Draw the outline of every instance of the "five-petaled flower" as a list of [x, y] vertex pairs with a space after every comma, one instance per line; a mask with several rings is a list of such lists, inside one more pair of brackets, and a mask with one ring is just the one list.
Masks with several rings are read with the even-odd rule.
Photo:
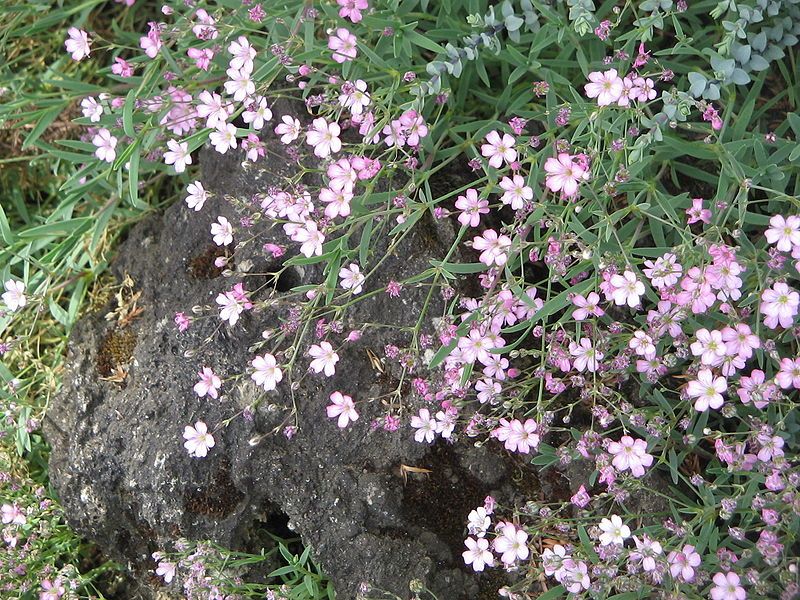
[[312, 345], [309, 349], [308, 353], [313, 359], [310, 364], [310, 368], [317, 373], [324, 372], [325, 376], [330, 377], [335, 373], [335, 364], [339, 361], [339, 357], [329, 342], [324, 341], [317, 345]]
[[337, 424], [339, 428], [346, 428], [350, 422], [355, 422], [359, 417], [354, 404], [352, 397], [348, 395], [343, 395], [340, 391], [335, 391], [329, 396], [332, 404], [326, 407], [327, 416], [330, 418], [338, 418]]
[[251, 365], [255, 371], [251, 375], [251, 379], [259, 386], [263, 387], [264, 391], [276, 390], [277, 384], [283, 379], [283, 374], [281, 370], [277, 365], [276, 358], [271, 354], [267, 353], [262, 356], [257, 356], [252, 360]]
[[206, 425], [203, 421], [198, 421], [192, 426], [186, 425], [183, 436], [186, 441], [184, 445], [190, 456], [202, 458], [206, 456], [210, 448], [214, 447], [215, 441], [211, 433], [209, 433]]

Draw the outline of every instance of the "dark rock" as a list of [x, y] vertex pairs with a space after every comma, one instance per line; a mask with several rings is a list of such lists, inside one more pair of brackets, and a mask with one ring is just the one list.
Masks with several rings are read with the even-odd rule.
[[[224, 277], [212, 261], [224, 252], [210, 244], [210, 226], [220, 214], [237, 224], [241, 216], [233, 209], [273, 186], [281, 187], [295, 173], [281, 147], [270, 144], [264, 165], [243, 170], [240, 155], [202, 152], [203, 184], [215, 195], [198, 214], [179, 203], [132, 229], [113, 268], [119, 280], [133, 281], [107, 309], [80, 320], [71, 337], [63, 389], [49, 411], [45, 431], [52, 446], [51, 475], [72, 525], [114, 557], [130, 564], [145, 583], [155, 566], [150, 556], [179, 537], [211, 540], [236, 550], [259, 550], [258, 527], [270, 526], [266, 515], [284, 515], [334, 583], [340, 599], [353, 599], [362, 580], [406, 598], [410, 579], [423, 579], [444, 600], [478, 597], [479, 578], [465, 571], [461, 557], [467, 513], [489, 493], [511, 496], [505, 461], [486, 449], [440, 442], [432, 449], [415, 442], [406, 424], [395, 434], [369, 427], [372, 420], [386, 413], [380, 401], [363, 402], [396, 389], [401, 375], [390, 368], [377, 372], [366, 351], [381, 355], [385, 344], [407, 345], [411, 338], [402, 328], [415, 325], [430, 288], [407, 287], [399, 300], [381, 292], [354, 306], [345, 316], [345, 334], [331, 338], [341, 342], [349, 327], [378, 322], [390, 327], [368, 329], [359, 342], [343, 344], [335, 377], [304, 373], [310, 359], [299, 356], [293, 375], [297, 385], [292, 395], [288, 377], [259, 403], [252, 420], [237, 415], [261, 393], [249, 378], [250, 346], [262, 341], [263, 329], [278, 330], [286, 305], [246, 312], [233, 329], [221, 324], [215, 307], [193, 323], [188, 332], [178, 333], [172, 319], [177, 311], [189, 312], [193, 305], [215, 306], [215, 295], [242, 281], [256, 303], [271, 298], [285, 302], [293, 286], [323, 283], [322, 265], [290, 266], [273, 289], [270, 274], [280, 270], [285, 261], [266, 257], [260, 246], [265, 242], [281, 243], [296, 251], [278, 226], [271, 230], [260, 221], [247, 231], [259, 240], [236, 250], [236, 267], [252, 262], [251, 275]], [[370, 257], [371, 266], [383, 258], [379, 272], [369, 279], [364, 293], [429, 268], [431, 259], [444, 257], [454, 236], [451, 226], [423, 219], [390, 255]], [[343, 432], [324, 414], [329, 395], [334, 389], [353, 395], [362, 418]], [[190, 458], [183, 447], [182, 429], [200, 419], [212, 428], [217, 444], [204, 459]], [[192, 390], [202, 366], [212, 367], [224, 380], [221, 399], [198, 398]], [[431, 469], [431, 474], [402, 477], [401, 465]], [[291, 441], [281, 434], [284, 425], [297, 422], [298, 432]], [[429, 314], [442, 314], [441, 300], [434, 293]], [[313, 325], [299, 349], [312, 344]], [[117, 308], [117, 318], [108, 321], [104, 314]], [[238, 382], [224, 379], [246, 373]], [[149, 597], [144, 582], [140, 594]]]

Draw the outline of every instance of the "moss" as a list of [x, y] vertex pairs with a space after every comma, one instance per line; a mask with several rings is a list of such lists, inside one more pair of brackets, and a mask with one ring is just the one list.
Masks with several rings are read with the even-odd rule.
[[226, 460], [216, 472], [210, 485], [200, 489], [186, 491], [184, 498], [184, 505], [187, 511], [197, 514], [219, 518], [225, 517], [231, 514], [244, 497], [243, 493], [236, 488], [230, 476], [229, 464]]
[[137, 336], [135, 332], [131, 327], [122, 329], [114, 328], [107, 333], [103, 339], [98, 350], [96, 365], [98, 374], [102, 377], [110, 377], [117, 372], [117, 368], [127, 366], [132, 358], [137, 342]]
[[[230, 252], [225, 248], [214, 245], [210, 245], [202, 252], [191, 259], [188, 264], [186, 270], [190, 277], [194, 279], [213, 279], [222, 275], [222, 269], [215, 265], [215, 260], [220, 257], [231, 258]], [[233, 266], [229, 259], [229, 266]]]

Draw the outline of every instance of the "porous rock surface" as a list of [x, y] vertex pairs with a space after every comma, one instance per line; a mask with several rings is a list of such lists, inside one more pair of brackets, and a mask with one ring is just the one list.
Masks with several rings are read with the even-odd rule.
[[[249, 379], [250, 346], [262, 340], [262, 330], [279, 328], [278, 310], [249, 310], [233, 328], [221, 323], [215, 310], [179, 334], [172, 317], [197, 305], [213, 306], [216, 295], [241, 281], [256, 301], [292, 292], [271, 290], [265, 275], [225, 277], [206, 263], [211, 249], [210, 225], [220, 214], [238, 224], [230, 198], [244, 202], [295, 174], [281, 147], [269, 144], [268, 156], [259, 168], [242, 169], [242, 154], [201, 152], [202, 182], [214, 195], [197, 214], [182, 202], [134, 227], [112, 267], [117, 278], [132, 277], [140, 311], [123, 330], [104, 317], [116, 304], [81, 319], [72, 332], [63, 389], [48, 413], [45, 431], [52, 448], [51, 475], [72, 526], [117, 559], [130, 564], [142, 585], [128, 597], [154, 598], [158, 586], [150, 553], [170, 547], [176, 538], [209, 539], [234, 549], [258, 550], [258, 528], [269, 528], [274, 515], [283, 515], [333, 581], [340, 599], [355, 598], [361, 581], [408, 598], [409, 580], [424, 580], [442, 600], [496, 597], [497, 583], [466, 572], [461, 558], [467, 511], [481, 504], [488, 492], [510, 499], [514, 466], [486, 449], [440, 442], [433, 448], [415, 442], [406, 423], [396, 434], [370, 428], [370, 421], [386, 411], [379, 400], [357, 405], [362, 418], [342, 432], [324, 413], [330, 393], [338, 389], [359, 401], [391, 392], [398, 384], [398, 373], [376, 371], [365, 350], [382, 355], [385, 344], [408, 345], [409, 337], [393, 327], [367, 331], [360, 341], [343, 346], [335, 377], [304, 373], [310, 359], [299, 357], [294, 377], [298, 384], [292, 399], [287, 378], [261, 402], [252, 419], [234, 418], [227, 427], [214, 431], [216, 445], [205, 459], [191, 458], [183, 447], [182, 429], [200, 419], [214, 428], [246, 407], [260, 391]], [[431, 221], [416, 228], [365, 287], [365, 294], [392, 279], [401, 280], [430, 266], [430, 259], [443, 257], [452, 241], [452, 229]], [[355, 306], [345, 317], [345, 331], [366, 321], [411, 326], [416, 320], [429, 288], [407, 288], [398, 300], [382, 292]], [[247, 233], [260, 237], [235, 257], [238, 264], [252, 260], [251, 274], [273, 273], [282, 265], [260, 249], [263, 242], [282, 243], [296, 253], [297, 244], [290, 243], [279, 228], [268, 231], [258, 223]], [[220, 399], [198, 398], [192, 389], [203, 366], [212, 367], [224, 380]], [[283, 276], [279, 288], [322, 283], [322, 267], [294, 267]], [[299, 430], [293, 439], [269, 433], [291, 422], [289, 408], [295, 403]], [[401, 478], [401, 465], [428, 468], [432, 473]], [[119, 366], [125, 371], [123, 381], [110, 381]], [[430, 314], [443, 311], [436, 296]], [[246, 372], [239, 382], [224, 379]]]

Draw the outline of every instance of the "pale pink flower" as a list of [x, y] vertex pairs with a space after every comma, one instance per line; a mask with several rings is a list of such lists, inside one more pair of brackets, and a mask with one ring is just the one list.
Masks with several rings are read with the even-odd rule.
[[232, 41], [228, 47], [228, 51], [233, 57], [229, 64], [229, 68], [237, 70], [243, 70], [249, 73], [253, 72], [253, 61], [256, 55], [256, 50], [249, 42], [245, 36], [241, 36], [236, 40]]
[[66, 591], [59, 576], [53, 582], [48, 579], [42, 580], [41, 585], [42, 590], [39, 594], [39, 600], [59, 600], [65, 595]]
[[786, 252], [792, 251], [793, 247], [800, 246], [800, 216], [792, 216], [784, 217], [781, 215], [775, 215], [770, 218], [770, 228], [765, 231], [765, 235], [768, 243], [774, 244], [779, 251]]
[[168, 165], [174, 165], [175, 173], [181, 173], [185, 171], [187, 165], [192, 163], [192, 159], [191, 154], [188, 148], [188, 142], [182, 142], [180, 143], [174, 140], [168, 140], [167, 143], [168, 151], [164, 153], [164, 162]]
[[589, 174], [579, 163], [575, 162], [575, 157], [563, 152], [556, 157], [551, 157], [546, 160], [544, 165], [544, 169], [547, 174], [545, 182], [546, 187], [555, 193], [560, 191], [563, 197], [574, 197], [578, 192], [579, 182], [589, 180]]
[[530, 553], [527, 543], [528, 535], [522, 528], [518, 528], [511, 523], [505, 522], [499, 526], [501, 534], [494, 539], [493, 543], [494, 551], [501, 555], [501, 561], [506, 565], [510, 565], [514, 563], [518, 560], [523, 561], [527, 559]]
[[281, 136], [280, 141], [287, 146], [289, 144], [298, 138], [302, 130], [300, 121], [297, 119], [288, 115], [284, 115], [282, 118], [282, 122], [275, 127], [275, 133]]
[[208, 71], [214, 56], [214, 52], [212, 49], [208, 48], [201, 49], [192, 47], [187, 50], [188, 57], [195, 61], [195, 65], [199, 70]]
[[223, 216], [219, 216], [216, 222], [211, 224], [211, 235], [212, 233], [214, 243], [219, 246], [225, 246], [230, 245], [233, 241], [233, 228], [229, 221]]
[[18, 506], [17, 504], [3, 504], [0, 510], [2, 514], [2, 523], [6, 524], [25, 525], [27, 521], [26, 517], [23, 512]]
[[415, 440], [421, 443], [423, 440], [429, 443], [433, 442], [436, 434], [436, 423], [435, 419], [431, 418], [430, 411], [426, 408], [422, 408], [417, 415], [412, 416], [410, 422], [412, 427], [416, 429], [415, 436]]
[[190, 456], [197, 457], [205, 457], [209, 449], [215, 446], [215, 441], [211, 433], [209, 433], [206, 425], [203, 421], [198, 421], [193, 426], [186, 426], [182, 437], [187, 441], [183, 444]]
[[604, 72], [593, 72], [588, 75], [589, 83], [583, 87], [588, 98], [597, 98], [598, 106], [607, 106], [617, 102], [622, 94], [623, 88], [623, 80], [619, 76], [615, 69], [610, 69]]
[[10, 279], [4, 282], [4, 287], [5, 291], [1, 297], [7, 308], [13, 313], [27, 304], [27, 299], [25, 295], [25, 284], [21, 281]]
[[205, 9], [199, 9], [195, 14], [197, 22], [192, 28], [193, 33], [200, 39], [216, 39], [218, 36], [218, 32], [215, 26], [216, 20], [212, 17], [211, 17]]
[[229, 68], [226, 72], [228, 79], [224, 84], [224, 88], [227, 94], [233, 96], [234, 101], [241, 102], [255, 93], [255, 84], [252, 78], [252, 73], [244, 69], [239, 69]]
[[710, 408], [717, 409], [721, 407], [724, 401], [722, 396], [727, 390], [727, 380], [723, 377], [714, 377], [710, 369], [704, 368], [697, 373], [697, 379], [689, 382], [687, 388], [687, 393], [690, 398], [696, 398], [694, 408], [700, 412], [704, 412]]
[[658, 290], [669, 287], [677, 283], [682, 273], [682, 266], [677, 261], [677, 257], [671, 253], [667, 253], [662, 256], [657, 258], [655, 262], [645, 259], [643, 272], [650, 281], [652, 286]]
[[340, 391], [335, 391], [329, 396], [332, 404], [326, 407], [327, 416], [330, 418], [339, 418], [337, 423], [339, 428], [346, 428], [350, 422], [355, 422], [359, 417], [354, 404], [352, 397], [348, 395], [343, 395]]
[[714, 587], [711, 588], [710, 593], [711, 600], [744, 600], [748, 597], [745, 590], [740, 584], [740, 577], [732, 571], [726, 572], [717, 572], [713, 577]]
[[248, 302], [231, 291], [227, 291], [218, 295], [215, 300], [220, 308], [220, 319], [228, 322], [231, 327], [235, 325], [241, 315], [247, 307]]
[[68, 37], [65, 43], [66, 51], [71, 54], [71, 58], [76, 61], [80, 61], [84, 58], [89, 56], [91, 48], [91, 42], [86, 31], [71, 26], [68, 30]]
[[185, 200], [189, 208], [199, 212], [203, 208], [204, 204], [208, 198], [208, 194], [200, 181], [195, 181], [187, 186], [187, 191], [189, 195], [185, 198]]
[[703, 208], [703, 198], [692, 198], [692, 206], [685, 211], [687, 215], [687, 224], [693, 224], [698, 222], [702, 222], [706, 224], [710, 224], [712, 215], [710, 210]]
[[480, 538], [485, 537], [491, 524], [491, 520], [487, 512], [485, 507], [481, 506], [471, 511], [468, 516], [468, 525], [467, 529], [469, 534]]
[[220, 125], [209, 135], [209, 139], [217, 152], [224, 155], [229, 149], [235, 149], [237, 146], [237, 139], [236, 134], [237, 130], [236, 126], [230, 123]]
[[308, 353], [313, 359], [310, 364], [310, 368], [316, 373], [324, 372], [325, 376], [330, 377], [335, 373], [335, 364], [339, 361], [339, 357], [329, 342], [323, 340], [319, 345], [315, 344], [310, 347]]
[[488, 229], [480, 236], [473, 237], [473, 248], [481, 252], [479, 260], [488, 266], [494, 265], [501, 267], [506, 264], [508, 257], [508, 252], [511, 246], [511, 239], [505, 235], [500, 235], [492, 229]]
[[161, 560], [158, 564], [155, 573], [158, 576], [162, 577], [165, 583], [165, 584], [169, 584], [173, 580], [176, 573], [176, 564], [171, 562]]
[[631, 553], [630, 557], [635, 560], [641, 559], [642, 563], [642, 569], [646, 572], [652, 572], [657, 568], [656, 557], [662, 555], [663, 551], [661, 544], [657, 540], [652, 540], [646, 533], [641, 540], [636, 536], [632, 536], [636, 546], [636, 551]]
[[342, 144], [339, 137], [341, 130], [339, 125], [334, 122], [329, 123], [321, 117], [313, 120], [311, 129], [306, 134], [306, 143], [314, 148], [314, 154], [321, 158], [325, 158], [332, 154], [341, 150]]
[[347, 93], [342, 93], [339, 97], [339, 105], [350, 110], [351, 114], [357, 116], [363, 114], [367, 106], [371, 103], [371, 99], [367, 91], [367, 83], [363, 80], [359, 79], [350, 84], [352, 89]]
[[321, 188], [319, 196], [320, 201], [326, 204], [325, 211], [326, 217], [333, 219], [339, 216], [346, 217], [351, 213], [350, 203], [354, 196], [352, 191], [344, 189], [339, 190], [328, 188]]
[[292, 237], [293, 241], [301, 242], [300, 252], [305, 256], [310, 257], [314, 255], [320, 256], [322, 253], [322, 245], [325, 239], [323, 234], [319, 231], [316, 223], [310, 220], [305, 222], [303, 226], [299, 227], [294, 233]]
[[332, 57], [334, 61], [340, 64], [354, 59], [357, 55], [357, 37], [345, 28], [338, 28], [335, 33], [329, 37], [328, 44], [328, 48], [333, 51]]
[[590, 292], [587, 297], [577, 294], [572, 299], [572, 304], [579, 308], [573, 311], [572, 316], [575, 320], [581, 321], [586, 319], [590, 315], [597, 317], [603, 316], [606, 313], [599, 307], [600, 297], [596, 292]]
[[215, 374], [211, 368], [205, 367], [198, 374], [200, 380], [193, 388], [198, 397], [203, 397], [207, 395], [211, 398], [215, 399], [218, 398], [218, 391], [222, 383], [220, 378]]
[[466, 191], [466, 195], [459, 195], [455, 203], [455, 207], [462, 211], [458, 217], [458, 221], [464, 226], [478, 227], [480, 220], [480, 215], [489, 213], [488, 200], [478, 198], [478, 190], [470, 188]]
[[757, 349], [761, 346], [759, 337], [753, 333], [750, 327], [742, 322], [733, 327], [727, 327], [722, 330], [722, 338], [725, 343], [727, 353], [737, 355], [746, 360], [750, 358], [753, 354], [753, 350]]
[[234, 108], [233, 104], [223, 99], [219, 94], [203, 90], [197, 97], [199, 103], [196, 108], [197, 115], [201, 118], [206, 118], [206, 126], [210, 128], [221, 128], [226, 126], [228, 117], [233, 113]]
[[613, 515], [609, 518], [603, 518], [600, 523], [599, 527], [603, 533], [601, 534], [599, 539], [602, 546], [613, 544], [623, 545], [625, 540], [630, 537], [631, 533], [630, 528], [624, 524], [620, 516]]
[[162, 45], [158, 24], [154, 22], [150, 22], [149, 25], [150, 28], [147, 35], [140, 37], [139, 44], [147, 56], [152, 59], [156, 57]]
[[614, 456], [612, 464], [618, 471], [622, 471], [630, 470], [633, 477], [642, 477], [645, 473], [645, 468], [651, 466], [654, 460], [653, 456], [647, 453], [647, 442], [641, 439], [635, 439], [627, 435], [623, 435], [619, 442], [611, 442], [608, 447], [608, 452]]
[[775, 376], [776, 383], [783, 389], [788, 389], [793, 386], [796, 389], [800, 389], [800, 357], [794, 359], [786, 358], [781, 359], [778, 372]]
[[694, 356], [699, 356], [702, 364], [708, 366], [719, 366], [722, 362], [727, 352], [727, 348], [723, 340], [721, 331], [716, 330], [710, 331], [702, 327], [696, 334], [696, 341], [690, 345], [690, 350]]
[[513, 178], [503, 177], [499, 185], [505, 191], [500, 199], [503, 204], [510, 205], [512, 209], [519, 210], [523, 208], [526, 201], [532, 200], [533, 196], [533, 191], [531, 187], [527, 186], [523, 177], [515, 174]]
[[116, 153], [115, 149], [117, 144], [117, 138], [111, 135], [111, 132], [105, 128], [101, 128], [93, 138], [91, 143], [96, 147], [95, 156], [99, 159], [108, 163], [112, 163], [116, 157]]
[[760, 310], [764, 316], [764, 325], [772, 330], [780, 326], [788, 329], [792, 325], [794, 318], [797, 314], [800, 303], [800, 294], [784, 282], [775, 282], [772, 287], [767, 289], [762, 292]]
[[262, 356], [255, 356], [251, 363], [254, 371], [251, 375], [251, 379], [259, 386], [260, 386], [266, 391], [275, 390], [278, 383], [283, 379], [283, 374], [281, 370], [277, 365], [276, 358], [271, 354], [267, 353]]
[[103, 107], [95, 98], [90, 96], [83, 99], [80, 104], [82, 108], [82, 112], [83, 116], [89, 118], [91, 122], [95, 123], [99, 121], [103, 114]]
[[575, 357], [573, 363], [575, 369], [582, 373], [585, 370], [592, 372], [597, 372], [599, 362], [604, 358], [604, 354], [593, 347], [591, 341], [586, 337], [582, 337], [579, 344], [571, 342], [569, 346], [569, 352], [571, 356]]
[[611, 297], [617, 306], [622, 306], [626, 304], [632, 308], [640, 306], [640, 296], [644, 295], [645, 291], [644, 284], [638, 280], [635, 274], [631, 271], [626, 270], [622, 275], [616, 274], [612, 276], [609, 282], [612, 288]]
[[490, 567], [494, 566], [494, 557], [492, 553], [489, 549], [489, 541], [484, 538], [475, 539], [469, 536], [465, 541], [465, 544], [468, 549], [462, 553], [466, 565], [471, 565], [475, 572], [482, 572], [486, 566]]
[[504, 133], [501, 138], [499, 131], [493, 130], [485, 138], [486, 143], [481, 146], [481, 154], [485, 157], [489, 158], [488, 164], [495, 168], [499, 169], [502, 165], [504, 161], [509, 164], [513, 162], [517, 159], [517, 152], [514, 148], [515, 144], [515, 138], [508, 134]]
[[642, 330], [636, 330], [629, 342], [628, 346], [638, 355], [643, 357], [648, 360], [654, 359], [656, 355], [656, 347], [653, 339]]
[[112, 73], [121, 77], [126, 78], [133, 76], [133, 69], [132, 65], [120, 57], [116, 57], [114, 63], [111, 67]]
[[252, 102], [248, 104], [242, 115], [244, 122], [250, 124], [254, 130], [261, 130], [264, 126], [266, 121], [272, 120], [272, 112], [268, 106], [268, 102], [266, 98], [259, 95], [254, 98]]
[[518, 452], [522, 454], [528, 454], [532, 448], [536, 450], [540, 442], [540, 438], [538, 424], [532, 419], [527, 419], [524, 423], [517, 419], [508, 420], [501, 417], [498, 427], [492, 431], [491, 435], [504, 443], [504, 447], [511, 452]]
[[578, 594], [590, 588], [591, 582], [588, 572], [588, 567], [584, 561], [575, 561], [570, 558], [565, 560], [559, 575], [555, 577], [563, 584], [567, 591], [573, 594]]
[[352, 263], [347, 267], [343, 267], [340, 269], [339, 276], [341, 280], [341, 284], [344, 289], [350, 289], [354, 295], [361, 293], [365, 279], [365, 276], [361, 273], [359, 265], [356, 263]]

